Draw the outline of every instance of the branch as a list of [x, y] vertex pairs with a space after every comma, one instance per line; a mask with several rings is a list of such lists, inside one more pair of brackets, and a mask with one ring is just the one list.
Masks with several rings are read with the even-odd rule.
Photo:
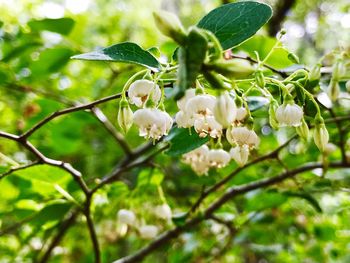
[[84, 110], [90, 110], [95, 106], [102, 103], [112, 100], [117, 99], [121, 97], [121, 94], [117, 94], [107, 97], [97, 100], [89, 103], [71, 107], [58, 111], [55, 112], [40, 121], [27, 131], [23, 133], [20, 137], [23, 138], [27, 138], [37, 130], [43, 126], [50, 121], [60, 116], [73, 112]]
[[39, 161], [35, 161], [25, 165], [12, 167], [7, 171], [6, 172], [1, 174], [0, 176], [0, 180], [7, 176], [8, 175], [16, 171], [22, 170], [36, 165], [39, 165], [40, 163]]
[[41, 263], [46, 263], [49, 259], [53, 250], [60, 242], [70, 227], [74, 224], [79, 212], [78, 210], [74, 210], [67, 219], [63, 221], [55, 237], [52, 239], [50, 244], [42, 257], [38, 262]]
[[100, 263], [101, 261], [101, 254], [98, 240], [93, 221], [91, 215], [90, 204], [91, 206], [91, 199], [92, 195], [86, 199], [85, 208], [84, 213], [87, 221], [87, 225], [89, 230], [90, 236], [92, 242], [95, 258], [95, 263]]
[[[249, 192], [253, 190], [270, 186], [281, 182], [298, 174], [317, 168], [322, 168], [324, 164], [320, 163], [311, 163], [293, 170], [287, 171], [277, 176], [267, 178], [242, 185], [230, 188], [210, 206], [205, 210], [201, 216], [198, 216], [187, 221], [184, 225], [176, 227], [163, 233], [150, 243], [133, 254], [113, 262], [116, 263], [124, 263], [139, 262], [152, 252], [161, 247], [169, 241], [177, 237], [182, 233], [188, 229], [200, 223], [206, 219], [209, 219], [214, 213], [217, 210], [224, 204], [236, 196]], [[350, 164], [336, 163], [330, 163], [328, 167], [337, 168], [350, 168]]]

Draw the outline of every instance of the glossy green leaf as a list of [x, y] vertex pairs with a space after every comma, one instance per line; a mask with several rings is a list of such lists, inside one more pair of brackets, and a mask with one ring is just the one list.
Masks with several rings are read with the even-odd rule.
[[170, 142], [170, 147], [165, 153], [171, 156], [178, 156], [185, 153], [189, 152], [199, 147], [204, 144], [209, 140], [208, 136], [204, 138], [199, 137], [198, 132], [197, 134], [193, 128], [191, 130], [191, 135], [189, 129], [184, 128], [180, 128], [174, 127], [171, 131], [169, 135], [165, 138], [165, 140]]
[[216, 36], [225, 50], [237, 45], [254, 35], [270, 18], [272, 14], [272, 10], [270, 6], [261, 3], [250, 1], [227, 4], [219, 7], [210, 12], [199, 21], [198, 27], [212, 31]]
[[143, 49], [138, 45], [134, 43], [130, 42], [123, 42], [125, 43], [116, 44], [106, 48], [101, 49], [101, 50], [88, 53], [81, 54], [73, 56], [72, 59], [86, 60], [99, 61], [105, 61], [120, 62], [137, 64], [146, 67], [153, 69], [158, 69], [161, 67], [158, 61], [150, 52]]
[[248, 106], [250, 111], [255, 111], [261, 108], [269, 103], [269, 100], [267, 98], [258, 96], [249, 96], [248, 98], [247, 96], [247, 100]]
[[38, 20], [32, 20], [28, 22], [28, 26], [34, 31], [40, 31], [44, 30], [53, 32], [58, 33], [63, 35], [67, 35], [70, 33], [74, 26], [75, 22], [73, 19], [69, 18], [64, 18], [52, 19], [46, 18], [48, 19]]

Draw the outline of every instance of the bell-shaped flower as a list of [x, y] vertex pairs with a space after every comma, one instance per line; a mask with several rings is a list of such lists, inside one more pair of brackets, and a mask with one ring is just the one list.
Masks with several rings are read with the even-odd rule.
[[302, 123], [303, 113], [303, 109], [299, 106], [293, 102], [286, 102], [276, 108], [275, 115], [278, 122], [281, 127], [284, 126], [292, 126], [297, 127], [301, 125]]
[[194, 150], [183, 155], [183, 161], [191, 166], [191, 167], [198, 175], [202, 175], [207, 173], [210, 167], [208, 161], [209, 149], [207, 145], [203, 145]]
[[257, 147], [260, 141], [259, 138], [256, 133], [252, 130], [251, 130], [246, 127], [230, 127], [226, 132], [226, 137], [229, 142], [233, 145], [237, 144], [238, 145], [240, 146], [247, 145], [251, 148]]
[[157, 86], [154, 82], [147, 80], [143, 79], [141, 80], [137, 80], [131, 84], [128, 90], [128, 96], [131, 104], [135, 104], [138, 107], [143, 107], [147, 101], [149, 99], [150, 99], [156, 104], [158, 103], [161, 97], [161, 91], [158, 85]]
[[213, 116], [207, 116], [209, 117], [195, 119], [194, 123], [194, 127], [199, 136], [203, 138], [207, 136], [208, 135], [213, 138], [217, 138], [221, 137], [222, 133], [222, 126], [217, 122]]
[[154, 212], [156, 216], [162, 219], [166, 220], [171, 219], [172, 215], [172, 212], [170, 206], [167, 204], [163, 204], [155, 207]]
[[195, 119], [208, 116], [213, 115], [213, 110], [215, 105], [216, 99], [215, 97], [211, 95], [204, 94], [202, 95], [197, 95], [189, 99], [186, 104], [185, 111], [186, 112], [195, 118]]
[[152, 239], [156, 237], [159, 231], [157, 226], [153, 225], [144, 225], [138, 228], [141, 238], [148, 239]]
[[235, 121], [240, 122], [244, 120], [247, 115], [247, 111], [245, 107], [240, 107], [236, 109], [236, 112]]
[[189, 99], [193, 98], [194, 96], [195, 98], [195, 89], [187, 89], [184, 96], [180, 99], [177, 101], [177, 105], [178, 107], [181, 111], [185, 111], [186, 109], [186, 105]]
[[249, 155], [249, 149], [248, 145], [244, 145], [240, 146], [237, 146], [233, 148], [231, 148], [230, 152], [231, 158], [235, 160], [237, 164], [241, 167], [245, 165], [247, 163]]
[[178, 127], [183, 128], [188, 128], [193, 126], [194, 124], [194, 119], [190, 115], [183, 111], [179, 111], [175, 116], [175, 122], [176, 122]]
[[228, 92], [225, 92], [219, 96], [216, 101], [216, 103], [214, 109], [214, 115], [217, 122], [221, 124], [224, 128], [226, 128], [232, 124], [236, 117], [236, 106], [234, 101], [230, 96]]
[[209, 151], [208, 157], [209, 165], [212, 167], [221, 168], [226, 166], [230, 161], [231, 157], [229, 153], [222, 149], [213, 149]]
[[136, 220], [136, 216], [135, 215], [132, 211], [126, 209], [122, 209], [118, 211], [117, 218], [118, 223], [130, 225], [132, 225], [134, 224]]
[[173, 123], [172, 119], [167, 112], [156, 109], [144, 108], [146, 109], [140, 109], [135, 112], [133, 120], [135, 124], [139, 127], [139, 135], [146, 138], [151, 138], [155, 140], [160, 139], [163, 135], [167, 135]]

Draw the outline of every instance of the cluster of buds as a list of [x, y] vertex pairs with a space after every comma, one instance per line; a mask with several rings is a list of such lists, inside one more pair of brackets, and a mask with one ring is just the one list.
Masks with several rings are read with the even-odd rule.
[[[148, 239], [152, 239], [157, 236], [159, 231], [159, 227], [155, 225], [145, 224], [142, 219], [138, 221], [134, 212], [130, 210], [124, 209], [120, 209], [117, 214], [117, 220], [118, 226], [121, 235], [125, 235], [127, 231], [128, 227], [132, 227], [136, 228], [141, 238]], [[159, 219], [169, 221], [172, 216], [172, 212], [170, 207], [166, 204], [156, 206], [153, 210], [153, 214]]]

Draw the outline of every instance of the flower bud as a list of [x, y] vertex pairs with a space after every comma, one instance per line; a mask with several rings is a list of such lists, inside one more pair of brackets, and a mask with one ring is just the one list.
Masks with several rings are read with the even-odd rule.
[[122, 209], [118, 211], [117, 217], [118, 223], [132, 225], [135, 223], [136, 217], [134, 213], [132, 211], [124, 209]]
[[272, 128], [277, 130], [279, 127], [278, 122], [276, 116], [276, 110], [278, 106], [276, 101], [272, 101], [270, 104], [269, 109], [269, 121], [270, 125]]
[[321, 66], [323, 66], [319, 63], [317, 64], [311, 68], [311, 70], [309, 74], [309, 86], [312, 88], [317, 86], [321, 77]]
[[296, 131], [299, 136], [305, 140], [308, 140], [309, 136], [309, 128], [307, 124], [304, 119], [304, 117], [301, 122], [301, 125], [297, 127], [296, 126]]
[[340, 87], [338, 81], [335, 79], [331, 79], [331, 80], [328, 87], [328, 95], [332, 102], [336, 101], [338, 99], [340, 91]]
[[139, 231], [141, 238], [148, 239], [152, 239], [156, 237], [158, 233], [158, 227], [153, 225], [144, 225], [139, 228]]
[[133, 121], [133, 112], [130, 107], [126, 99], [121, 99], [119, 105], [118, 118], [117, 116], [119, 126], [120, 126], [124, 133], [125, 133], [131, 128]]
[[237, 108], [236, 116], [235, 121], [241, 122], [242, 121], [245, 119], [248, 113], [246, 108], [242, 106], [242, 107]]
[[255, 81], [257, 85], [261, 88], [264, 88], [265, 86], [265, 80], [263, 72], [260, 70], [258, 70], [255, 74]]
[[335, 144], [331, 143], [327, 143], [326, 148], [325, 146], [325, 151], [324, 151], [326, 155], [330, 155], [331, 154], [337, 150], [337, 146]]
[[163, 205], [156, 206], [154, 211], [156, 216], [162, 219], [166, 220], [171, 219], [172, 215], [171, 209], [169, 205], [167, 204], [161, 204]]
[[236, 116], [236, 106], [234, 101], [230, 96], [228, 92], [224, 92], [216, 99], [216, 103], [214, 109], [214, 115], [217, 122], [221, 124], [224, 128], [226, 128], [231, 125], [231, 124], [234, 120]]
[[233, 148], [231, 148], [230, 152], [231, 158], [235, 160], [237, 164], [241, 167], [245, 165], [247, 163], [249, 155], [249, 147], [246, 145], [242, 145], [244, 146], [237, 146]]
[[321, 152], [324, 152], [327, 146], [329, 139], [329, 135], [325, 125], [323, 121], [320, 123], [316, 124], [316, 126], [314, 132], [314, 142]]
[[338, 82], [341, 77], [342, 79], [342, 77], [345, 73], [345, 67], [343, 61], [340, 59], [339, 58], [333, 66], [333, 73], [332, 78]]
[[156, 25], [161, 32], [165, 35], [171, 38], [181, 45], [184, 45], [186, 41], [186, 34], [184, 29], [180, 21], [177, 16], [172, 13], [165, 11], [159, 11], [158, 13], [154, 12], [153, 15]]

